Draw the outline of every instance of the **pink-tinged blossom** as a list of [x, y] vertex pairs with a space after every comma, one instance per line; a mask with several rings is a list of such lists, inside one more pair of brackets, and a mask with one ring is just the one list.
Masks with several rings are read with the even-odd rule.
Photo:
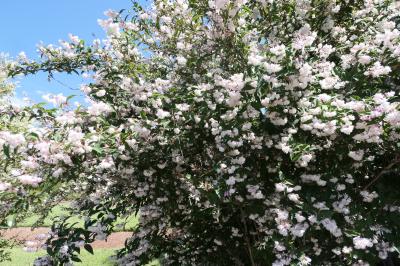
[[282, 66], [278, 65], [280, 64], [270, 63], [264, 63], [263, 66], [267, 72], [271, 74], [274, 73], [278, 72], [282, 70]]
[[363, 159], [364, 155], [364, 151], [362, 150], [359, 150], [355, 151], [350, 151], [348, 154], [349, 157], [356, 161], [361, 161]]
[[73, 129], [69, 131], [68, 137], [68, 141], [73, 144], [76, 145], [81, 145], [81, 141], [84, 137], [84, 133], [77, 129]]
[[179, 56], [176, 58], [178, 65], [183, 66], [185, 66], [187, 62], [187, 59], [186, 58], [182, 56]]
[[161, 110], [163, 109], [158, 109], [156, 115], [159, 119], [163, 119], [169, 117], [170, 117], [170, 113], [167, 111]]
[[112, 18], [105, 20], [98, 19], [98, 23], [106, 32], [109, 36], [114, 37], [118, 37], [120, 34], [120, 26], [118, 23], [114, 23]]
[[106, 15], [108, 17], [113, 18], [113, 19], [118, 17], [119, 13], [113, 10], [110, 9], [106, 11], [105, 10], [104, 15]]
[[112, 110], [111, 106], [105, 103], [101, 102], [92, 102], [92, 103], [88, 108], [88, 113], [93, 116], [95, 116], [106, 115], [112, 111]]
[[293, 48], [297, 50], [300, 50], [305, 48], [306, 47], [311, 46], [314, 41], [315, 41], [317, 34], [316, 32], [312, 32], [309, 24], [305, 24], [302, 28], [295, 33], [295, 39], [293, 43]]
[[363, 201], [369, 203], [373, 201], [375, 199], [379, 197], [379, 196], [375, 191], [371, 192], [369, 192], [364, 190], [360, 192], [360, 194], [363, 198]]
[[361, 64], [365, 65], [370, 63], [371, 61], [372, 60], [370, 56], [366, 55], [360, 55], [358, 58], [358, 62]]
[[368, 238], [364, 238], [359, 236], [355, 237], [353, 239], [354, 248], [357, 249], [365, 249], [369, 248], [373, 246], [373, 244], [372, 240]]
[[391, 72], [391, 68], [388, 66], [382, 66], [380, 62], [375, 62], [372, 67], [371, 67], [363, 74], [368, 75], [369, 75], [375, 78], [378, 77], [389, 74]]
[[38, 186], [38, 184], [42, 182], [43, 179], [39, 177], [34, 175], [25, 174], [20, 176], [19, 176], [16, 178], [20, 181], [19, 182], [25, 185], [30, 185], [34, 187]]
[[384, 119], [387, 122], [392, 126], [396, 128], [399, 128], [400, 126], [400, 111], [394, 110], [386, 115]]
[[298, 237], [303, 237], [309, 227], [308, 223], [297, 223], [299, 224], [295, 224], [290, 230], [293, 236]]
[[1, 132], [0, 133], [0, 145], [8, 145], [13, 149], [24, 144], [26, 141], [24, 135], [20, 133], [12, 133], [7, 131], [3, 131]]
[[354, 128], [354, 126], [352, 125], [345, 125], [341, 127], [340, 131], [345, 134], [348, 135], [349, 135], [353, 132]]
[[3, 192], [8, 190], [12, 187], [10, 183], [4, 182], [0, 182], [0, 192]]
[[335, 220], [329, 219], [330, 218], [326, 218], [322, 220], [321, 223], [325, 229], [327, 229], [333, 236], [338, 237], [342, 236], [342, 231], [338, 227]]
[[96, 92], [96, 96], [101, 97], [105, 96], [106, 95], [106, 91], [102, 89], [103, 90], [100, 90]]

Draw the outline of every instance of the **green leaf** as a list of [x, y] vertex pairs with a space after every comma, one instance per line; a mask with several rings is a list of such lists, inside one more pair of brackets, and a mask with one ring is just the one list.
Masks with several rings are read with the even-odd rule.
[[143, 110], [142, 112], [141, 110], [140, 115], [142, 119], [146, 119], [147, 117], [146, 118], [146, 114]]
[[82, 262], [82, 260], [78, 257], [74, 257], [76, 256], [72, 257], [71, 256], [71, 260], [75, 262]]
[[103, 149], [101, 148], [99, 144], [95, 145], [93, 148], [92, 146], [92, 150], [96, 152], [97, 154], [101, 155], [103, 153]]
[[9, 158], [10, 158], [10, 147], [7, 145], [3, 145], [3, 151], [6, 157]]
[[67, 102], [71, 99], [77, 95], [71, 95], [67, 97], [66, 102]]
[[40, 138], [38, 134], [34, 132], [30, 132], [28, 136], [31, 136], [38, 140], [40, 139], [38, 138]]
[[47, 103], [43, 102], [39, 102], [41, 103], [38, 103], [34, 105], [31, 107], [32, 109], [39, 108], [44, 108], [42, 107], [46, 106]]
[[88, 244], [85, 244], [84, 247], [85, 251], [86, 250], [93, 255], [94, 254], [92, 246]]

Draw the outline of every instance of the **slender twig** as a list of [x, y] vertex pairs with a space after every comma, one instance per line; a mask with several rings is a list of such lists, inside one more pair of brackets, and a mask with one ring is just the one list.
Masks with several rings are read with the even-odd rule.
[[372, 185], [381, 177], [389, 170], [394, 166], [399, 163], [400, 163], [400, 155], [397, 155], [395, 159], [387, 166], [369, 183], [362, 189], [365, 190], [366, 190]]
[[255, 266], [255, 264], [254, 260], [250, 243], [248, 236], [248, 231], [247, 226], [243, 209], [242, 208], [240, 209], [241, 213], [241, 220], [244, 226], [245, 234], [245, 238], [248, 251], [251, 263], [252, 266]]
[[75, 88], [74, 88], [59, 80], [55, 78], [52, 79], [54, 80], [61, 85], [71, 90], [75, 90], [78, 91], [81, 89]]

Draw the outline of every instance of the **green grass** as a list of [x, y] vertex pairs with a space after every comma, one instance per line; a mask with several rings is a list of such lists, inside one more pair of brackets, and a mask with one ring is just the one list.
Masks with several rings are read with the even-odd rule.
[[[113, 262], [108, 258], [114, 254], [115, 249], [94, 249], [94, 256], [86, 251], [81, 251], [80, 259], [82, 260], [82, 263], [75, 262], [75, 265], [80, 266], [114, 266]], [[14, 248], [10, 251], [11, 253], [11, 261], [0, 262], [0, 266], [29, 266], [33, 265], [33, 262], [37, 257], [45, 255], [45, 251], [33, 252], [27, 252], [20, 248]]]
[[[52, 209], [51, 213], [45, 219], [43, 224], [38, 225], [44, 227], [51, 227], [54, 217], [67, 215], [68, 213], [65, 208], [68, 206], [68, 202], [57, 206]], [[126, 219], [122, 219], [118, 218], [114, 225], [122, 224], [127, 223], [122, 227], [114, 227], [114, 231], [131, 231], [137, 226], [138, 222], [138, 216], [131, 216]], [[15, 226], [18, 227], [32, 227], [39, 218], [39, 215], [32, 214], [26, 218], [22, 221], [17, 223]], [[73, 216], [67, 220], [70, 223], [77, 223], [76, 226], [81, 228], [83, 225], [83, 219], [78, 216]]]
[[[79, 266], [113, 266], [115, 265], [110, 258], [114, 253], [117, 249], [95, 249], [93, 255], [82, 249], [81, 251], [80, 258], [82, 261], [81, 263], [75, 262], [74, 265]], [[33, 265], [33, 261], [38, 257], [45, 255], [45, 251], [33, 252], [27, 252], [22, 249], [17, 247], [10, 250], [11, 254], [11, 261], [0, 262], [0, 266], [29, 266]], [[159, 260], [155, 260], [150, 263], [144, 266], [160, 266]]]

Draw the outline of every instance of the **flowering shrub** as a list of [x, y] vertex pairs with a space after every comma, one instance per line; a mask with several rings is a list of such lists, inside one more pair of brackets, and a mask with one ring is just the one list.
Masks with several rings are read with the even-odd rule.
[[[12, 183], [16, 183], [10, 177], [13, 168], [18, 167], [21, 156], [11, 156], [15, 148], [21, 144], [22, 139], [24, 139], [22, 132], [27, 128], [27, 120], [18, 116], [19, 108], [11, 104], [11, 98], [14, 87], [13, 83], [7, 81], [6, 65], [9, 63], [3, 54], [0, 54], [0, 134], [0, 201], [0, 222], [1, 226], [7, 225], [7, 217], [11, 208], [14, 208], [15, 204], [19, 199], [18, 193], [7, 193], [7, 191], [12, 190]], [[11, 259], [10, 258], [8, 249], [12, 247], [13, 243], [2, 238], [2, 234], [0, 231], [0, 262]], [[8, 219], [10, 226], [13, 221]]]
[[40, 71], [75, 73], [91, 79], [80, 88], [88, 98], [88, 106], [73, 107], [65, 96], [58, 95], [51, 98], [57, 109], [47, 109], [39, 104], [23, 110], [25, 116], [34, 117], [37, 124], [34, 136], [28, 140], [6, 132], [0, 135], [5, 147], [11, 147], [24, 158], [13, 186], [24, 195], [24, 202], [39, 206], [51, 205], [71, 194], [76, 195], [75, 211], [85, 217], [84, 227], [73, 227], [66, 218], [55, 221], [46, 248], [49, 256], [37, 259], [35, 265], [55, 265], [79, 261], [77, 253], [82, 246], [91, 252], [90, 242], [109, 236], [116, 218], [140, 213], [140, 224], [117, 257], [120, 265], [142, 265], [158, 257], [164, 264], [185, 265], [371, 265], [395, 252], [400, 243], [399, 196], [400, 184], [397, 179], [399, 166], [400, 110], [399, 98], [400, 72], [400, 5], [398, 1], [247, 1], [243, 0], [169, 1], [156, 0], [147, 12], [136, 3], [128, 15], [111, 11], [106, 12], [108, 19], [98, 21], [107, 33], [108, 39], [88, 45], [74, 35], [58, 46], [39, 47], [42, 61], [35, 62], [25, 58], [9, 66], [7, 75], [34, 74]]

